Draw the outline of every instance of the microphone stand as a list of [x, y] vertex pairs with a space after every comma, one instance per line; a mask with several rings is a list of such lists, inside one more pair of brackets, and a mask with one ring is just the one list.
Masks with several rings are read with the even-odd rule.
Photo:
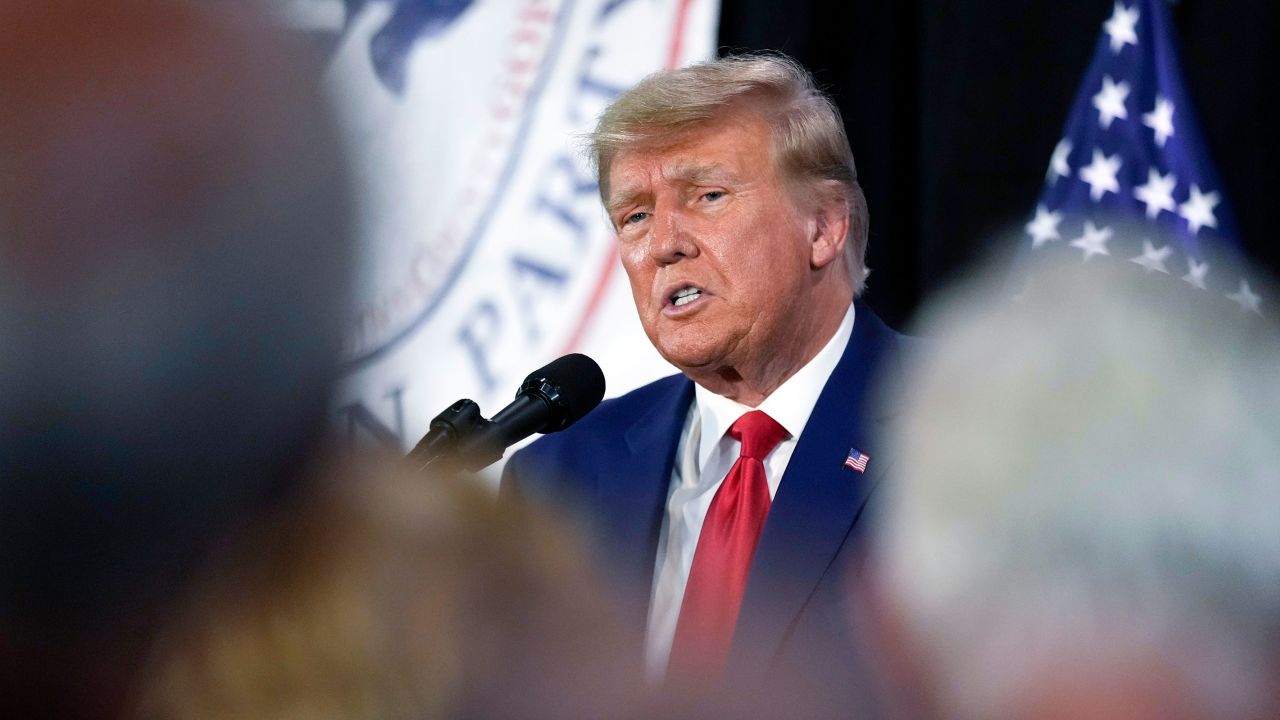
[[458, 449], [465, 439], [473, 436], [492, 423], [482, 417], [478, 404], [469, 399], [462, 399], [445, 409], [431, 421], [429, 431], [415, 446], [407, 456], [408, 460], [417, 466], [417, 471], [420, 475], [438, 463], [455, 472], [459, 460]]
[[515, 400], [489, 420], [482, 417], [478, 404], [469, 399], [459, 400], [431, 420], [429, 431], [407, 456], [408, 461], [416, 464], [419, 474], [431, 468], [475, 472], [498, 461], [507, 447], [532, 433], [548, 431], [548, 414], [560, 397], [559, 389], [542, 380], [528, 382]]
[[604, 376], [595, 362], [582, 354], [569, 354], [550, 363], [526, 377], [512, 402], [488, 420], [482, 416], [478, 404], [469, 399], [459, 400], [431, 420], [428, 432], [406, 457], [422, 473], [430, 469], [452, 473], [461, 470], [475, 472], [500, 460], [506, 448], [535, 433], [547, 433], [563, 430], [599, 404], [605, 389]]

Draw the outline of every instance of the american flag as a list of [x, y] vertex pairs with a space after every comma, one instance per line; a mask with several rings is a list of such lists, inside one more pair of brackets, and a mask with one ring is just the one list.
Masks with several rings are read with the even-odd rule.
[[869, 456], [853, 448], [851, 448], [843, 465], [852, 469], [860, 473], [864, 473], [866, 469], [869, 460]]
[[[1111, 16], [1105, 21], [1090, 67], [1077, 94], [1063, 136], [1054, 148], [1035, 215], [1025, 226], [1028, 256], [1067, 251], [1086, 263], [1099, 256], [1133, 263], [1147, 272], [1171, 274], [1204, 291], [1222, 295], [1239, 304], [1243, 310], [1261, 315], [1261, 299], [1243, 276], [1215, 266], [1218, 251], [1238, 247], [1238, 235], [1220, 183], [1212, 167], [1181, 76], [1167, 0], [1116, 0]], [[1122, 220], [1137, 233], [1117, 233], [1116, 222]]]

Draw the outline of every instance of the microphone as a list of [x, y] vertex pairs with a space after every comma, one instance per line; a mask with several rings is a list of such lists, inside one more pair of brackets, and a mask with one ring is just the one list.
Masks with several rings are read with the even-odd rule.
[[527, 376], [516, 393], [515, 400], [488, 420], [481, 418], [478, 407], [472, 400], [459, 400], [433, 419], [430, 431], [407, 457], [422, 462], [420, 469], [424, 469], [442, 457], [453, 456], [462, 467], [473, 472], [498, 461], [507, 447], [534, 433], [550, 433], [565, 429], [594, 409], [602, 400], [605, 390], [605, 378], [597, 363], [585, 355], [574, 353], [557, 359]]

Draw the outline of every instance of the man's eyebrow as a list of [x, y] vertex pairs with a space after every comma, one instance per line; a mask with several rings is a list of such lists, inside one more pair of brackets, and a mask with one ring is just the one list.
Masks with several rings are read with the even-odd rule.
[[[718, 164], [695, 163], [691, 162], [675, 165], [664, 173], [666, 179], [695, 185], [728, 183], [737, 177], [726, 168]], [[648, 193], [640, 186], [629, 187], [624, 186], [618, 190], [611, 192], [611, 198], [605, 205], [606, 211], [611, 218], [623, 208], [633, 204]]]
[[635, 203], [637, 199], [646, 194], [640, 187], [625, 187], [620, 190], [610, 193], [611, 197], [605, 205], [606, 210], [611, 220], [614, 215], [625, 207], [629, 206]]

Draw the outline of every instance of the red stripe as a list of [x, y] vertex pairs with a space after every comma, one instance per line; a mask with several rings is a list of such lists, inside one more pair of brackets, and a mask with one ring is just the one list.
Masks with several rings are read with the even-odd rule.
[[676, 25], [668, 55], [666, 67], [669, 69], [676, 67], [679, 61], [681, 53], [688, 12], [692, 0], [681, 0], [677, 13]]
[[[617, 249], [611, 238], [610, 246], [586, 309], [568, 340], [557, 355], [569, 354], [577, 348], [586, 330], [597, 314], [618, 263]], [[685, 30], [687, 25], [689, 10], [693, 0], [680, 0], [676, 13], [675, 23], [666, 63], [667, 70], [676, 67], [682, 54]]]
[[609, 247], [586, 310], [572, 334], [557, 356], [573, 352], [577, 347], [588, 326], [598, 311], [603, 298], [614, 273], [619, 263], [616, 244], [611, 239]]

